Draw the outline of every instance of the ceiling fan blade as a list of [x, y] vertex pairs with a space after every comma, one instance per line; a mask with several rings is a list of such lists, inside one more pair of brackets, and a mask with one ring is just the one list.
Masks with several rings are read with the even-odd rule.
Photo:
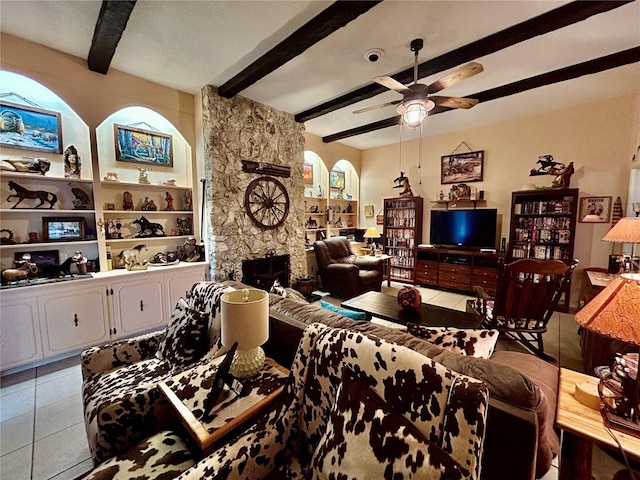
[[396, 105], [402, 102], [400, 101], [402, 100], [396, 100], [398, 101], [393, 101], [368, 107], [354, 111], [351, 113], [358, 114], [363, 113], [371, 111], [389, 106]]
[[463, 80], [473, 76], [483, 71], [483, 66], [480, 64], [475, 62], [471, 62], [457, 69], [434, 82], [427, 87], [427, 93], [432, 94], [451, 86]]
[[412, 91], [408, 87], [397, 81], [391, 77], [387, 76], [379, 76], [374, 78], [374, 81], [387, 88], [403, 94]]
[[451, 108], [455, 108], [468, 109], [473, 107], [478, 103], [477, 99], [455, 97], [439, 96], [429, 96], [428, 98], [434, 102], [439, 106]]

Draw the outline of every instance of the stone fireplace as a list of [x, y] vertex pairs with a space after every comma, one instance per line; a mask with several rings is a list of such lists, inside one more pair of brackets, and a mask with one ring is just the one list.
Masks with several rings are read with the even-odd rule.
[[288, 254], [282, 255], [271, 255], [267, 254], [267, 256], [257, 259], [242, 261], [242, 278], [243, 282], [254, 287], [269, 291], [276, 279], [277, 279], [282, 287], [290, 287], [290, 257]]
[[[285, 113], [239, 96], [228, 99], [220, 97], [213, 86], [205, 86], [202, 91], [205, 171], [206, 184], [205, 199], [205, 211], [208, 227], [203, 239], [209, 254], [211, 278], [220, 281], [235, 276], [236, 280], [241, 280], [242, 261], [263, 258], [270, 252], [275, 252], [276, 256], [288, 255], [290, 260], [291, 279], [306, 276], [306, 259], [304, 247], [304, 191], [302, 171], [304, 160], [304, 126], [296, 122], [291, 114]], [[242, 160], [248, 160], [286, 167], [290, 167], [290, 177], [276, 177], [286, 187], [290, 200], [290, 209], [284, 225], [274, 229], [264, 229], [254, 224], [244, 210], [244, 196], [248, 185], [259, 175], [242, 171]]]

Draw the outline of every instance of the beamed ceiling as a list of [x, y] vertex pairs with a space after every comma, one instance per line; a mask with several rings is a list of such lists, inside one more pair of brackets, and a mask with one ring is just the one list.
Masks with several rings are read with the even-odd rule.
[[[556, 110], [574, 105], [640, 92], [640, 4], [636, 1], [378, 1], [374, 2], [280, 1], [23, 1], [1, 0], [0, 5], [0, 30], [88, 60], [87, 69], [106, 75], [115, 69], [189, 93], [197, 93], [206, 83], [215, 86], [224, 98], [240, 95], [295, 115], [297, 121], [304, 122], [307, 130], [329, 142], [337, 141], [361, 149], [399, 142], [399, 118], [392, 105], [355, 115], [352, 111], [402, 99], [402, 95], [373, 82], [374, 77], [387, 74], [407, 86], [413, 81], [413, 54], [408, 46], [414, 38], [424, 38], [424, 47], [419, 54], [419, 82], [429, 84], [470, 61], [480, 62], [485, 71], [441, 91], [438, 95], [476, 98], [480, 103], [468, 111], [436, 106], [426, 123], [425, 136]], [[377, 62], [368, 61], [364, 54], [373, 47], [385, 51]]]

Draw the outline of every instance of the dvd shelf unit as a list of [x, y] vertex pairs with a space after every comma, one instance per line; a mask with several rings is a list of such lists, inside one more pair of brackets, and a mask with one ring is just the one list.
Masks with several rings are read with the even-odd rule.
[[390, 261], [390, 272], [391, 280], [402, 282], [411, 283], [415, 281], [416, 252], [417, 246], [421, 243], [422, 235], [423, 201], [422, 197], [401, 197], [384, 199], [384, 244], [385, 252], [393, 257]]
[[[578, 189], [549, 189], [545, 190], [518, 191], [512, 193], [509, 247], [509, 262], [522, 258], [532, 258], [546, 260], [555, 259], [570, 264], [574, 258], [575, 229], [578, 206]], [[568, 309], [569, 303], [570, 284], [559, 302], [559, 309]]]

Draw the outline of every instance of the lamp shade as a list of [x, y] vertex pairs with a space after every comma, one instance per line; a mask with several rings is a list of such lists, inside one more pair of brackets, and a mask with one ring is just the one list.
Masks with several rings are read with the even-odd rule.
[[381, 236], [379, 232], [376, 227], [369, 227], [366, 231], [363, 236], [365, 238], [380, 238]]
[[404, 101], [397, 106], [396, 110], [402, 117], [404, 123], [409, 126], [416, 127], [420, 125], [427, 116], [428, 112], [435, 107], [435, 103], [427, 98], [412, 98]]
[[269, 338], [269, 306], [268, 293], [264, 291], [255, 289], [243, 289], [223, 294], [221, 298], [221, 334], [222, 344], [227, 347], [231, 347], [234, 342], [238, 342], [238, 350], [249, 350], [264, 344]]
[[575, 320], [583, 327], [605, 336], [625, 342], [640, 345], [640, 274], [625, 274], [617, 277], [602, 291], [575, 315]]
[[622, 217], [602, 239], [603, 241], [619, 243], [640, 243], [640, 217]]
[[582, 219], [582, 222], [587, 223], [596, 223], [600, 222], [600, 218], [598, 215], [592, 214], [587, 214], [589, 215], [585, 215]]

